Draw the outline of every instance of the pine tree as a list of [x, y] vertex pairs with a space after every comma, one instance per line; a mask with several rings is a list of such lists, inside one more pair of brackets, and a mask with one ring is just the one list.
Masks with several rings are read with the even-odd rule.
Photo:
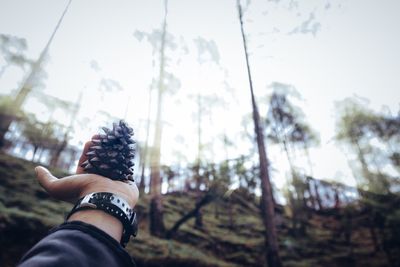
[[252, 82], [250, 69], [245, 35], [243, 27], [242, 9], [240, 4], [240, 0], [238, 0], [237, 3], [238, 10], [245, 55], [247, 66], [247, 70], [249, 82], [253, 112], [254, 129], [257, 142], [260, 166], [261, 192], [262, 190], [261, 201], [261, 208], [264, 225], [266, 229], [265, 243], [266, 251], [266, 257], [269, 267], [281, 267], [282, 265], [279, 253], [279, 248], [275, 223], [275, 216], [274, 201], [269, 174], [269, 165], [264, 142], [264, 135], [257, 104], [255, 99]]

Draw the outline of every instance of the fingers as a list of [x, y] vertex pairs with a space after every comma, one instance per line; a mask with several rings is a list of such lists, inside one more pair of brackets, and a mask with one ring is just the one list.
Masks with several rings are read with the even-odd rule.
[[95, 182], [94, 176], [90, 174], [81, 174], [77, 175], [74, 175], [63, 178], [53, 182], [50, 193], [52, 197], [62, 200], [70, 202], [74, 202], [80, 197], [82, 192], [87, 188], [92, 188], [94, 187], [89, 185]]
[[115, 193], [124, 197], [133, 208], [136, 205], [139, 195], [138, 189], [136, 185], [133, 181], [124, 182], [120, 181], [116, 181], [93, 174], [79, 174], [66, 177], [59, 179], [51, 174], [49, 170], [41, 166], [35, 168], [38, 181], [43, 188], [48, 192], [50, 196], [57, 199], [73, 203], [80, 197], [92, 192], [108, 192]]
[[79, 196], [82, 189], [85, 185], [92, 180], [85, 177], [89, 175], [77, 175], [66, 177], [59, 179], [51, 174], [49, 170], [41, 166], [35, 167], [35, 169], [38, 180], [40, 184], [49, 194], [51, 196], [57, 199], [66, 201], [74, 203]]
[[[81, 155], [77, 166], [76, 173], [79, 174], [85, 173], [84, 169], [81, 166], [81, 164], [87, 160], [88, 158], [86, 155], [86, 154], [89, 150], [89, 149], [93, 142], [89, 141], [85, 143], [84, 148]], [[94, 135], [93, 137], [92, 135], [92, 139], [94, 139], [98, 137], [98, 135]]]
[[41, 166], [39, 166], [35, 168], [35, 173], [36, 171], [37, 178], [41, 186], [50, 194], [51, 194], [52, 189], [52, 184], [59, 179], [57, 178], [50, 173], [47, 169]]

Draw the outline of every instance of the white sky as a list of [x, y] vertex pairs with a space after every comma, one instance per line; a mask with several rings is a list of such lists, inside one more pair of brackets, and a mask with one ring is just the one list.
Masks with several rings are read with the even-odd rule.
[[[399, 75], [400, 65], [400, 2], [396, 0], [351, 0], [331, 1], [311, 0], [307, 1], [283, 0], [266, 1], [252, 0], [245, 14], [245, 27], [248, 37], [251, 65], [256, 93], [262, 99], [271, 92], [268, 86], [274, 81], [293, 85], [304, 99], [299, 103], [312, 127], [321, 135], [321, 146], [311, 151], [315, 177], [332, 179], [355, 184], [345, 156], [333, 139], [335, 132], [335, 102], [355, 95], [369, 99], [371, 109], [379, 111], [385, 106], [394, 113], [399, 109], [400, 83]], [[78, 116], [80, 124], [76, 125], [75, 144], [88, 139], [105, 120], [97, 110], [105, 110], [116, 117], [124, 117], [134, 125], [139, 140], [143, 141], [148, 98], [148, 89], [153, 78], [158, 78], [157, 64], [153, 66], [152, 46], [145, 40], [140, 41], [133, 35], [135, 31], [149, 32], [161, 27], [163, 15], [163, 1], [136, 1], [74, 0], [54, 40], [49, 53], [50, 59], [45, 66], [48, 76], [42, 92], [74, 102], [83, 91], [83, 105]], [[191, 161], [196, 155], [196, 126], [193, 116], [197, 109], [195, 98], [189, 96], [200, 92], [204, 95], [216, 94], [228, 103], [224, 108], [210, 107], [211, 116], [203, 118], [204, 142], [214, 143], [213, 149], [204, 150], [208, 158], [220, 159], [226, 156], [218, 136], [225, 132], [239, 147], [228, 149], [229, 156], [234, 159], [241, 153], [248, 154], [250, 144], [240, 138], [242, 117], [251, 111], [244, 57], [235, 0], [210, 1], [169, 0], [168, 32], [173, 35], [178, 46], [176, 50], [166, 52], [171, 59], [168, 70], [181, 80], [181, 88], [174, 94], [166, 94], [163, 115], [166, 121], [162, 150], [164, 162], [177, 162], [177, 151]], [[29, 58], [38, 58], [66, 4], [67, 0], [0, 0], [0, 33], [27, 38]], [[202, 64], [197, 61], [197, 50], [194, 40], [199, 37], [214, 41], [218, 48], [220, 59], [218, 66], [210, 60]], [[275, 146], [269, 149], [269, 156], [276, 170], [273, 175], [275, 183], [279, 186], [284, 183], [288, 165], [279, 148]], [[10, 93], [24, 77], [18, 68], [9, 68], [0, 79], [0, 94]], [[119, 82], [124, 90], [111, 93], [98, 92], [100, 78], [114, 79]], [[24, 107], [45, 119], [51, 115], [34, 98]], [[66, 113], [58, 109], [52, 117], [67, 124], [70, 119]], [[297, 153], [297, 166], [304, 166], [304, 155]], [[91, 61], [96, 61], [101, 69], [96, 72], [91, 66]], [[234, 92], [232, 96], [223, 84], [225, 79]], [[178, 144], [175, 137], [179, 134], [184, 140], [184, 144]], [[261, 110], [265, 115], [266, 105], [260, 102]], [[0, 65], [5, 63], [0, 56]]]

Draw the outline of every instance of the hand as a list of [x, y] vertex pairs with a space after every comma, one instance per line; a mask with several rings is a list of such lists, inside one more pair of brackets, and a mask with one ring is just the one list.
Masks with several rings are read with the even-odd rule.
[[[90, 140], [85, 145], [77, 167], [76, 174], [71, 176], [66, 177], [59, 179], [52, 175], [46, 168], [39, 166], [35, 168], [38, 180], [40, 184], [49, 194], [53, 198], [74, 203], [80, 198], [92, 192], [109, 192], [119, 195], [127, 201], [131, 207], [135, 206], [138, 200], [139, 193], [135, 183], [131, 181], [126, 182], [116, 181], [94, 174], [86, 174], [80, 165], [87, 160], [86, 154], [91, 144]], [[97, 210], [86, 210], [74, 213], [69, 220], [78, 220], [92, 224], [106, 232], [119, 241], [122, 235], [122, 224], [114, 217], [104, 212]]]

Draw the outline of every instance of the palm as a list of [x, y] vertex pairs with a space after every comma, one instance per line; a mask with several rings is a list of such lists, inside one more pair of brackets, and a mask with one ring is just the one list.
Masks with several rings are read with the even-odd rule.
[[138, 199], [138, 190], [134, 182], [126, 182], [116, 181], [94, 174], [86, 174], [81, 166], [80, 168], [81, 163], [87, 160], [86, 153], [92, 142], [87, 142], [81, 155], [75, 175], [73, 175], [59, 179], [55, 177], [46, 169], [42, 167], [37, 167], [36, 169], [39, 183], [51, 196], [57, 199], [74, 203], [78, 199], [83, 196], [93, 192], [108, 192], [117, 194], [126, 199], [131, 206], [134, 207]]

